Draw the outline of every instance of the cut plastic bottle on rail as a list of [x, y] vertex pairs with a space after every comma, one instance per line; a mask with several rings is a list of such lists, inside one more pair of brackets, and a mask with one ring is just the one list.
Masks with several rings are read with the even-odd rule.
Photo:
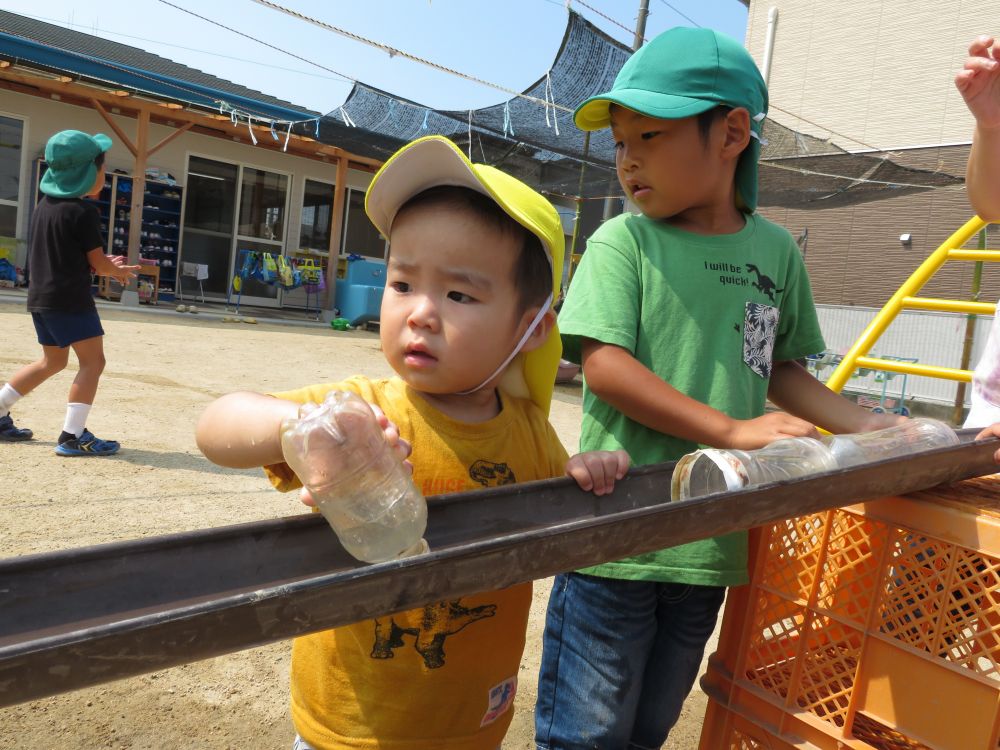
[[671, 481], [671, 498], [681, 500], [777, 482], [841, 468], [847, 468], [927, 450], [957, 445], [960, 441], [953, 429], [943, 422], [925, 418], [913, 418], [888, 428], [866, 433], [827, 436], [820, 440], [809, 438], [789, 438], [776, 441], [760, 449], [750, 451], [714, 449], [703, 449], [686, 455], [677, 462]]

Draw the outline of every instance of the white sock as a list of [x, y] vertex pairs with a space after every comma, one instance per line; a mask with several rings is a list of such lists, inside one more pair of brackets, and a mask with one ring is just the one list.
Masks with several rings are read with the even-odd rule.
[[81, 403], [68, 403], [63, 431], [72, 434], [78, 438], [83, 434], [92, 405]]
[[0, 417], [8, 415], [13, 406], [22, 396], [7, 382], [0, 390]]

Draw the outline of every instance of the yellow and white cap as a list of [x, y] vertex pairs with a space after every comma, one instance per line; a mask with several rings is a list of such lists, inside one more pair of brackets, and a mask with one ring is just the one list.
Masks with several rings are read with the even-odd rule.
[[[540, 240], [548, 258], [552, 274], [552, 295], [535, 321], [537, 321], [559, 293], [565, 249], [565, 239], [560, 219], [552, 204], [536, 191], [517, 179], [491, 166], [472, 163], [453, 142], [442, 136], [429, 136], [414, 141], [401, 148], [377, 172], [367, 192], [365, 206], [369, 218], [382, 234], [391, 238], [391, 227], [398, 210], [411, 198], [429, 188], [446, 185], [467, 188], [491, 197], [503, 211]], [[508, 367], [502, 382], [503, 389], [517, 396], [529, 397], [548, 415], [562, 347], [558, 327], [554, 325], [544, 345], [526, 353], [518, 354], [519, 346], [511, 356], [520, 367]]]

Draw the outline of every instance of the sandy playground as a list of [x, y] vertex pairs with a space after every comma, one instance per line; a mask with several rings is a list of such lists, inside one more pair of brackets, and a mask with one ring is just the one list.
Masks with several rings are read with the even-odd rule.
[[[75, 361], [14, 408], [17, 423], [34, 429], [36, 440], [21, 444], [0, 444], [0, 558], [304, 513], [295, 493], [283, 495], [270, 489], [259, 471], [228, 470], [210, 464], [196, 449], [192, 427], [208, 401], [233, 389], [276, 390], [363, 373], [375, 377], [391, 373], [380, 354], [377, 335], [364, 332], [334, 332], [327, 328], [223, 322], [218, 316], [181, 314], [164, 305], [153, 311], [131, 311], [114, 306], [100, 307], [106, 331], [107, 366], [88, 427], [99, 436], [122, 441], [121, 454], [105, 459], [64, 459], [54, 455], [54, 442], [62, 426], [66, 391], [75, 371]], [[287, 674], [291, 643], [287, 641], [0, 710], [0, 749], [88, 749], [238, 748], [245, 750], [289, 748], [294, 734], [287, 710]], [[537, 581], [514, 721], [503, 746], [507, 750], [533, 749], [532, 715], [544, 613], [550, 581]], [[38, 355], [34, 331], [20, 295], [0, 296], [0, 380]], [[580, 408], [579, 387], [560, 388], [552, 408], [552, 422], [571, 453], [578, 441]], [[706, 696], [696, 687], [666, 748], [684, 750], [697, 747]]]

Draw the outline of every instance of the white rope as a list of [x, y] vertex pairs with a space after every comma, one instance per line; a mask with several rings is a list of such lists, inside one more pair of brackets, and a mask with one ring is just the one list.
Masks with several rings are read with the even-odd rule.
[[525, 99], [546, 107], [550, 106], [571, 113], [572, 109], [549, 103], [537, 98], [433, 62], [405, 52], [386, 44], [375, 41], [340, 28], [306, 15], [268, 0], [254, 0], [252, 1], [353, 40], [379, 49], [394, 57], [399, 56], [432, 68], [439, 71], [507, 93], [513, 96]]
[[[547, 127], [553, 127], [549, 120], [549, 105], [555, 110], [556, 107], [550, 74], [547, 71], [546, 76], [545, 92], [546, 102], [545, 114]], [[552, 115], [556, 136], [560, 135], [558, 123], [558, 116], [554, 110]]]
[[820, 176], [857, 183], [862, 183], [902, 187], [926, 189], [931, 189], [937, 187], [948, 187], [946, 186], [923, 185], [890, 181], [876, 180], [820, 172], [782, 165], [770, 160], [763, 160], [759, 163], [766, 166], [807, 175], [816, 176]]

